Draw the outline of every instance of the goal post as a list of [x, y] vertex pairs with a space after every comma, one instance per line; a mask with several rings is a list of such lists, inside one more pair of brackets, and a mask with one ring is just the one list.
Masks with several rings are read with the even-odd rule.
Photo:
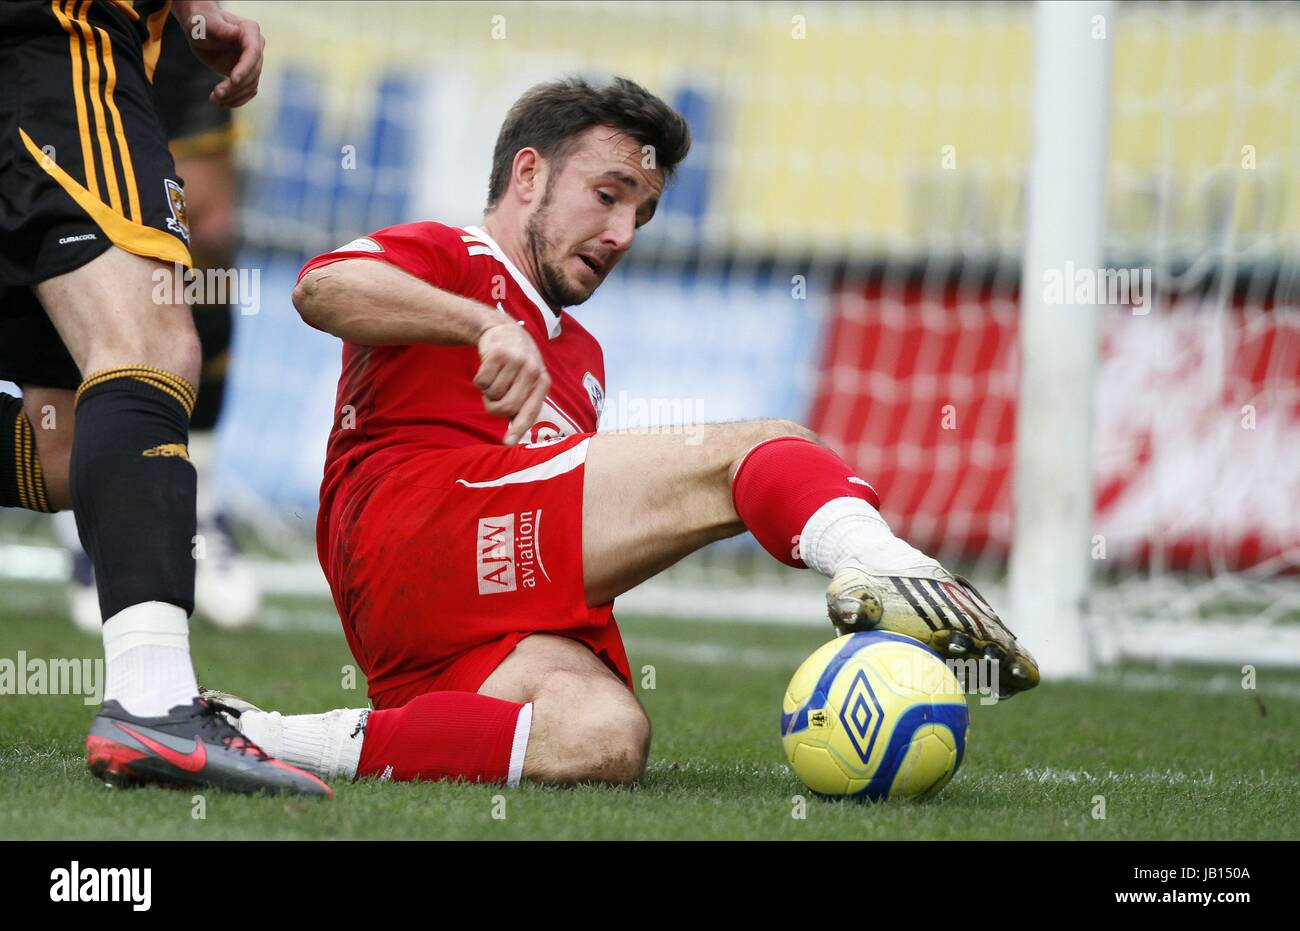
[[1065, 302], [1050, 295], [1044, 283], [1067, 268], [1098, 269], [1103, 266], [1103, 234], [1111, 57], [1108, 30], [1113, 5], [1105, 0], [1039, 1], [1035, 4], [1033, 93], [1025, 244], [1020, 293], [1020, 360], [1013, 489], [1014, 513], [1007, 621], [1032, 648], [1046, 678], [1088, 676], [1093, 666], [1085, 619], [1091, 570], [1089, 560], [1093, 522], [1093, 414], [1099, 340], [1099, 309], [1096, 303]]

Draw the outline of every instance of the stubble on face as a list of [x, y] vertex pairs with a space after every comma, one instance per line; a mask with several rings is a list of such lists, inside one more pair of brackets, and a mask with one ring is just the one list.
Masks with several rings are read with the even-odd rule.
[[525, 241], [531, 259], [538, 273], [538, 290], [542, 298], [555, 309], [580, 305], [590, 297], [594, 290], [579, 290], [567, 278], [554, 257], [557, 250], [554, 241], [548, 234], [554, 175], [548, 177], [541, 204], [529, 219], [525, 231]]

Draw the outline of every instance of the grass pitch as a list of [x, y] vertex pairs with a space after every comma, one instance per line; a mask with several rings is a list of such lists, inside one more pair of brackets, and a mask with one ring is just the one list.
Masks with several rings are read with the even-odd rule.
[[[653, 671], [653, 688], [638, 689], [655, 727], [651, 762], [644, 782], [634, 790], [386, 783], [336, 784], [333, 801], [315, 802], [156, 790], [111, 791], [90, 777], [84, 769], [83, 742], [93, 712], [80, 695], [0, 695], [0, 837], [10, 839], [419, 839], [475, 838], [836, 839], [1247, 839], [1300, 837], [1300, 672], [1259, 670], [1257, 691], [1242, 690], [1240, 669], [1123, 667], [1096, 684], [1045, 684], [1035, 692], [989, 708], [971, 701], [972, 725], [964, 767], [938, 798], [925, 804], [825, 802], [806, 792], [786, 766], [778, 734], [781, 695], [796, 665], [831, 634], [831, 630], [626, 616], [620, 620], [638, 679]], [[331, 607], [319, 602], [278, 602], [267, 611], [272, 628], [228, 634], [194, 623], [192, 645], [200, 681], [287, 713], [365, 704], [364, 681], [347, 688], [351, 659]], [[0, 659], [100, 657], [99, 640], [73, 630], [56, 587], [0, 585]]]

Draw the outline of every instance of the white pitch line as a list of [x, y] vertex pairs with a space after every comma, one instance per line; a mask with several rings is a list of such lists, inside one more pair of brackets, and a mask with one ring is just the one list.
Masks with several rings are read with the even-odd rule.
[[[1090, 772], [1084, 770], [1047, 768], [1028, 768], [1018, 771], [973, 769], [965, 768], [955, 777], [962, 782], [976, 785], [987, 782], [1006, 785], [1027, 782], [1043, 785], [1129, 786], [1232, 787], [1251, 787], [1259, 784], [1243, 774], [1222, 775], [1210, 770], [1187, 771], [1173, 770], [1158, 771], [1152, 770]], [[723, 776], [788, 778], [792, 773], [786, 764], [750, 765], [737, 763], [729, 766], [692, 759], [681, 760], [655, 759], [648, 765], [649, 772], [661, 776], [680, 774]]]
[[[1120, 784], [1197, 785], [1209, 786], [1215, 783], [1214, 771], [1201, 771], [1189, 772], [1173, 770], [1159, 771], [1131, 771], [1117, 772], [1110, 770], [1103, 773], [1093, 773], [1083, 770], [1049, 768], [1027, 768], [1021, 772], [1021, 776], [1028, 781], [1043, 784], [1093, 784], [1116, 783]], [[992, 778], [998, 774], [989, 773], [980, 775]], [[1232, 782], [1239, 778], [1234, 776]]]

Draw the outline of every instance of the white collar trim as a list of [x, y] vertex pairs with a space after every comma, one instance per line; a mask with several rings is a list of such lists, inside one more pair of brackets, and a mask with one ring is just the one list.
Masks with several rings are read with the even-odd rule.
[[554, 340], [561, 333], [561, 316], [552, 310], [525, 275], [521, 273], [491, 236], [483, 228], [476, 226], [464, 227], [465, 232], [483, 241], [491, 250], [494, 256], [507, 270], [528, 299], [535, 305], [547, 325], [549, 337]]

